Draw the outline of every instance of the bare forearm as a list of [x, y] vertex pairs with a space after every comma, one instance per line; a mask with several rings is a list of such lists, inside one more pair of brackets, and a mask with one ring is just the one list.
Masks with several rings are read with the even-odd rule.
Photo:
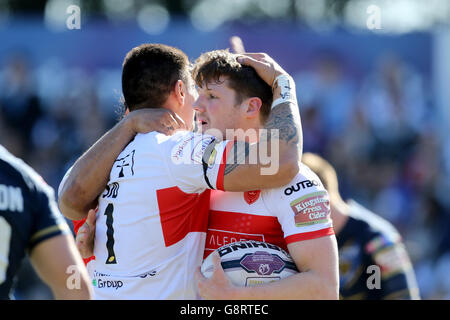
[[264, 285], [252, 287], [244, 287], [236, 288], [235, 290], [233, 299], [240, 300], [276, 300], [280, 299], [285, 300], [290, 299], [297, 300], [333, 300], [338, 299], [338, 286], [332, 284], [323, 277], [311, 271], [307, 271]]
[[277, 137], [280, 145], [280, 158], [289, 153], [290, 152], [298, 157], [298, 160], [301, 160], [303, 140], [300, 114], [295, 92], [295, 84], [292, 79], [291, 88], [289, 92], [282, 93], [279, 86], [275, 87], [273, 97], [274, 102], [283, 95], [289, 94], [290, 96], [286, 102], [281, 103], [273, 108], [265, 125], [265, 128], [269, 134], [274, 130], [278, 131], [279, 133]]
[[[132, 139], [136, 135], [124, 119], [102, 137], [76, 161], [62, 189], [60, 196], [60, 209], [69, 218], [81, 219], [87, 216], [88, 210], [95, 206], [96, 200], [98, 196], [104, 189], [108, 181], [110, 171], [116, 159], [120, 153]], [[82, 216], [73, 217], [73, 213], [68, 212], [67, 207], [74, 211], [78, 211]]]

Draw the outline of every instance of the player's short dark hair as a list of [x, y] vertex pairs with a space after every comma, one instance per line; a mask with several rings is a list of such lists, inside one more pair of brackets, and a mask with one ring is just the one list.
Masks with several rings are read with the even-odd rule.
[[179, 49], [169, 46], [161, 44], [142, 44], [128, 52], [123, 62], [122, 77], [122, 88], [125, 106], [131, 110], [160, 107], [164, 104], [175, 85], [176, 81], [181, 80], [187, 85], [189, 85], [189, 61], [187, 56]]
[[198, 86], [202, 87], [208, 83], [213, 82], [220, 83], [219, 78], [222, 76], [228, 78], [229, 87], [236, 92], [236, 104], [240, 104], [245, 98], [256, 97], [262, 99], [262, 105], [260, 111], [261, 119], [264, 123], [269, 115], [271, 107], [273, 96], [271, 87], [260, 77], [252, 67], [241, 65], [236, 59], [236, 55], [226, 50], [215, 50], [203, 54], [195, 61], [195, 65], [193, 71], [193, 78]]

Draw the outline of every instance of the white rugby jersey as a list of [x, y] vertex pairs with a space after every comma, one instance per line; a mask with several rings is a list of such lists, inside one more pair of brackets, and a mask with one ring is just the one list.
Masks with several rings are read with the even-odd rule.
[[[224, 158], [226, 147], [233, 144], [229, 141], [217, 142], [214, 137], [183, 131], [170, 136], [153, 132], [146, 134], [138, 134], [120, 154], [113, 165], [107, 187], [99, 197], [99, 208], [97, 215], [94, 254], [96, 258], [89, 263], [96, 299], [197, 299], [194, 277], [195, 268], [201, 265], [206, 235], [210, 193], [208, 187], [223, 189]], [[202, 159], [205, 149], [213, 143], [215, 151], [203, 166]]]
[[301, 163], [299, 172], [293, 180], [284, 187], [273, 189], [243, 192], [233, 192], [211, 191], [211, 204], [204, 257], [205, 258], [216, 249], [227, 243], [248, 240], [256, 240], [271, 243], [279, 246], [286, 250], [289, 243], [321, 237], [334, 234], [330, 212], [330, 206], [328, 194], [317, 175], [305, 165]]

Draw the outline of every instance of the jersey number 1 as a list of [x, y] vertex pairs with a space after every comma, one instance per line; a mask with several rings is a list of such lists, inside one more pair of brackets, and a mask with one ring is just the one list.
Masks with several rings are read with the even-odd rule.
[[108, 218], [106, 219], [107, 231], [107, 241], [106, 245], [108, 252], [108, 257], [105, 263], [108, 264], [116, 264], [117, 262], [116, 257], [114, 251], [114, 238], [113, 217], [114, 206], [111, 202], [107, 207], [104, 214]]

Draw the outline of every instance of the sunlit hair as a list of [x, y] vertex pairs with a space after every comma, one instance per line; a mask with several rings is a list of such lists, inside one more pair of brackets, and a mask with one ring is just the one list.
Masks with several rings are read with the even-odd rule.
[[265, 122], [268, 118], [273, 97], [271, 87], [264, 81], [261, 78], [252, 67], [241, 65], [236, 59], [236, 55], [226, 50], [215, 50], [203, 54], [196, 60], [192, 74], [197, 85], [202, 88], [209, 83], [220, 83], [220, 78], [225, 77], [228, 81], [228, 86], [236, 92], [236, 104], [240, 104], [245, 98], [257, 97], [261, 99], [262, 103], [260, 113], [262, 122]]

